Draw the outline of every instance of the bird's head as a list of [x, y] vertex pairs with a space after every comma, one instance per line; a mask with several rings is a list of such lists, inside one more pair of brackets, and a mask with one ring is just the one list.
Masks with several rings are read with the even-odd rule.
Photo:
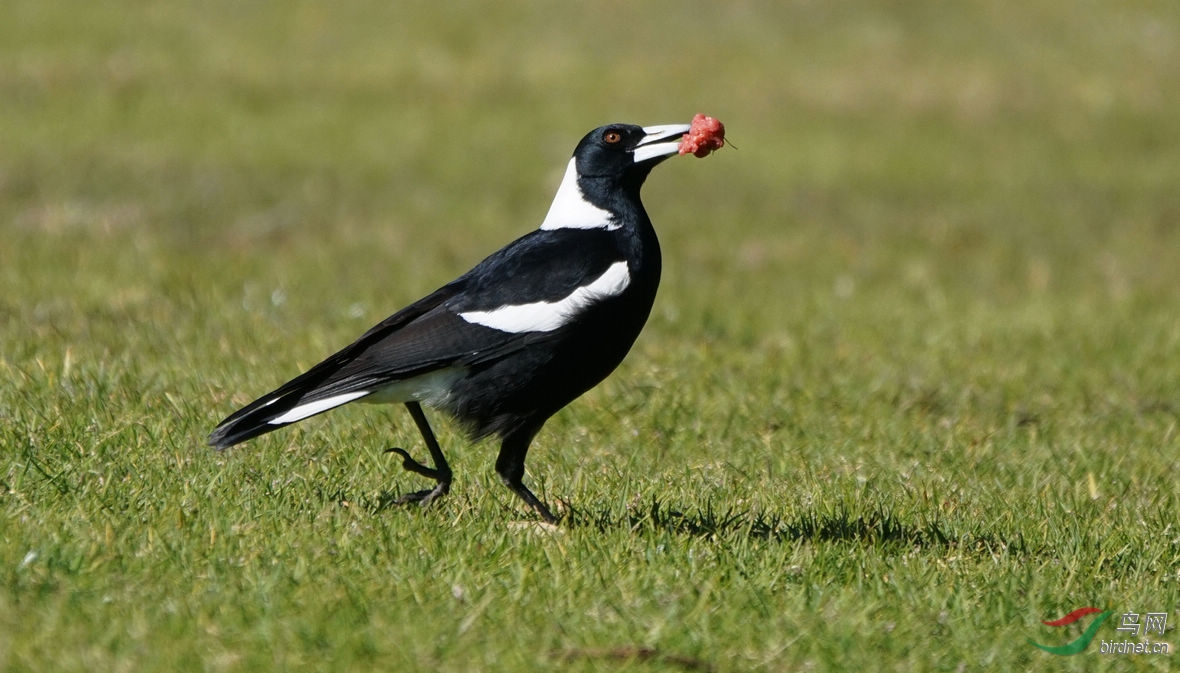
[[678, 153], [681, 139], [692, 127], [687, 124], [664, 125], [644, 127], [627, 124], [610, 124], [591, 131], [577, 145], [547, 216], [541, 225], [541, 229], [618, 227], [618, 216], [628, 208], [643, 207], [638, 202], [640, 188], [653, 167], [668, 157]]
[[610, 124], [593, 130], [584, 137], [574, 151], [577, 173], [582, 178], [614, 177], [626, 182], [642, 182], [653, 167], [670, 156], [677, 154], [681, 137], [691, 129], [689, 124], [674, 124], [643, 127], [629, 124]]

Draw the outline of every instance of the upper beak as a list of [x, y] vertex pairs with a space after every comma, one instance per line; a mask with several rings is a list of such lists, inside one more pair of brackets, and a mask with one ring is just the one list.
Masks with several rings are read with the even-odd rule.
[[644, 137], [638, 142], [633, 150], [633, 159], [635, 163], [640, 163], [654, 159], [666, 157], [678, 152], [681, 138], [692, 127], [688, 124], [669, 124], [644, 127]]

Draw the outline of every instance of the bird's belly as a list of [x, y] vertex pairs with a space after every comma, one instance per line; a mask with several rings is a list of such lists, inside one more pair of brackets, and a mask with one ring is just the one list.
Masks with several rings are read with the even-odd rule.
[[427, 406], [438, 408], [446, 408], [450, 406], [456, 383], [468, 374], [467, 367], [454, 366], [429, 372], [384, 386], [361, 400], [370, 403], [400, 403], [416, 401]]
[[456, 382], [450, 410], [471, 428], [476, 436], [500, 432], [517, 424], [542, 421], [602, 381], [621, 363], [642, 328], [645, 312], [619, 312], [603, 310], [593, 311], [583, 319], [543, 338], [503, 359], [472, 370]]

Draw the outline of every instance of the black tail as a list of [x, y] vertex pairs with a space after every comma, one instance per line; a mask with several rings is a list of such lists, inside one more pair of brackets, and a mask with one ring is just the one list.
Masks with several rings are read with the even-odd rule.
[[409, 377], [446, 365], [449, 361], [414, 362], [401, 370], [376, 357], [376, 365], [362, 367], [350, 372], [346, 368], [371, 347], [376, 347], [407, 324], [437, 306], [457, 292], [457, 284], [451, 283], [393, 315], [372, 328], [356, 341], [270, 393], [256, 400], [223, 420], [208, 437], [207, 444], [221, 450], [365, 396], [392, 380]]
[[255, 401], [226, 418], [212, 431], [207, 440], [209, 445], [219, 450], [223, 450], [232, 446], [283, 427], [290, 423], [273, 423], [269, 422], [290, 410], [298, 400], [298, 396], [287, 396], [292, 398], [284, 404], [282, 398], [275, 393], [271, 393]]
[[211, 446], [221, 450], [286, 426], [366, 395], [370, 392], [359, 386], [357, 378], [332, 382], [332, 378], [348, 360], [347, 351], [342, 351], [227, 417], [209, 435], [207, 442]]

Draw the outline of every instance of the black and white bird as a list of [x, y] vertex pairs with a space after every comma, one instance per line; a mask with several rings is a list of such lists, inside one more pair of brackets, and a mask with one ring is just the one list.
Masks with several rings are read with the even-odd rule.
[[353, 401], [404, 403], [417, 426], [434, 463], [431, 468], [414, 460], [403, 448], [388, 449], [402, 456], [404, 468], [437, 482], [432, 488], [401, 496], [399, 502], [428, 503], [448, 493], [453, 475], [421, 406], [449, 413], [475, 438], [496, 435], [502, 442], [494, 468], [504, 483], [549, 523], [557, 521], [550, 509], [523, 484], [526, 453], [545, 420], [608, 376], [619, 365], [638, 336], [652, 308], [662, 270], [658, 239], [640, 198], [641, 187], [653, 167], [678, 152], [679, 140], [691, 127], [687, 124], [648, 126], [609, 124], [588, 133], [577, 146], [542, 226], [491, 255], [463, 275], [377, 324], [350, 345], [221, 421], [208, 438], [209, 445], [223, 449]]

